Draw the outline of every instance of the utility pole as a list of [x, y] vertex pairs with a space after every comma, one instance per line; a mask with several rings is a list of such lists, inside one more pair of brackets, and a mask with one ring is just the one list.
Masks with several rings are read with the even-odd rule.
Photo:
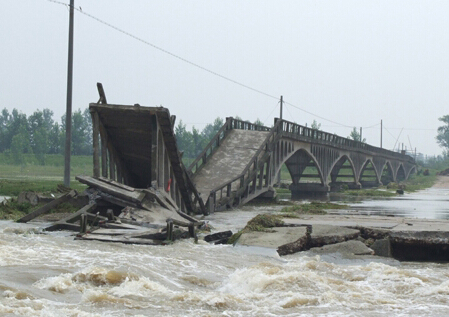
[[380, 138], [380, 148], [382, 148], [382, 121], [381, 119], [381, 123], [380, 127], [381, 125]]
[[280, 118], [282, 121], [283, 117], [283, 97], [281, 94], [280, 99]]
[[70, 0], [69, 27], [68, 57], [67, 89], [66, 112], [66, 124], [65, 155], [64, 178], [64, 186], [70, 187], [70, 169], [71, 147], [71, 134], [72, 127], [71, 123], [72, 119], [72, 89], [73, 67], [73, 40], [74, 18], [74, 0]]
[[360, 141], [361, 143], [363, 139], [362, 138], [362, 127], [360, 127]]
[[[283, 97], [281, 94], [280, 99], [280, 120], [282, 120], [283, 116]], [[281, 170], [280, 168], [277, 179], [278, 186], [280, 186], [281, 180]]]

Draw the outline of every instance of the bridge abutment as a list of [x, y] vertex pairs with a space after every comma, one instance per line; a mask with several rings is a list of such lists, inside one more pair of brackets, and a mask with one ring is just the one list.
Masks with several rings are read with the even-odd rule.
[[330, 186], [328, 185], [324, 185], [320, 183], [298, 183], [296, 184], [292, 183], [289, 187], [290, 190], [292, 194], [292, 197], [296, 197], [313, 194], [317, 195], [323, 194], [327, 194], [330, 190]]
[[361, 184], [363, 188], [367, 188], [378, 187], [383, 185], [382, 182], [376, 181], [360, 181]]
[[349, 182], [331, 182], [330, 185], [331, 191], [339, 191], [341, 190], [343, 186], [345, 186], [349, 189], [360, 189], [362, 188], [362, 184], [361, 183]]

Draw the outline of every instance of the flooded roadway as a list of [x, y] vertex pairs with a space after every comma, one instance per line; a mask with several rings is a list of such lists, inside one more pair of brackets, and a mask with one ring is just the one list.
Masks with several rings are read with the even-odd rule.
[[357, 204], [351, 204], [351, 209], [365, 215], [378, 215], [387, 216], [408, 217], [417, 218], [440, 219], [449, 219], [449, 192], [447, 189], [431, 188], [411, 194], [407, 194], [400, 196], [388, 199], [365, 200]]
[[[449, 312], [449, 265], [444, 263], [401, 263], [396, 261], [328, 263], [321, 257], [300, 253], [280, 258], [273, 253], [252, 252], [246, 247], [235, 248], [227, 245], [216, 246], [201, 242], [197, 245], [191, 240], [178, 241], [170, 246], [143, 246], [73, 240], [72, 233], [63, 232], [39, 234], [41, 223], [17, 224], [7, 221], [0, 221], [0, 315], [5, 316], [300, 316], [377, 316], [383, 314], [402, 316], [446, 316]], [[395, 199], [366, 201], [352, 204], [353, 212], [361, 213], [446, 219], [449, 214], [448, 189], [430, 189]], [[280, 207], [245, 207], [240, 210], [219, 213], [206, 217], [217, 230], [237, 230], [243, 227], [249, 219], [262, 212], [275, 212]]]

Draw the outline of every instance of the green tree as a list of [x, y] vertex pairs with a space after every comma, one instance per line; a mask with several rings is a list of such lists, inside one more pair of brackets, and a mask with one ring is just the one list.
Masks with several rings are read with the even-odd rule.
[[221, 118], [217, 117], [212, 124], [207, 124], [201, 133], [202, 140], [201, 141], [201, 148], [204, 149], [210, 141], [216, 134], [221, 128], [223, 126], [224, 122]]
[[176, 138], [179, 151], [184, 152], [183, 157], [185, 158], [189, 157], [190, 159], [192, 144], [192, 137], [191, 133], [187, 131], [185, 123], [184, 125], [181, 119], [178, 124], [175, 128], [175, 136]]
[[27, 131], [27, 127], [22, 120], [20, 125], [17, 128], [17, 133], [12, 137], [11, 144], [11, 151], [15, 165], [25, 164], [24, 153], [32, 153], [32, 151], [29, 136], [29, 132]]
[[364, 137], [361, 141], [361, 136], [359, 132], [357, 130], [355, 126], [348, 137], [349, 138], [355, 141], [362, 142], [362, 143], [366, 143], [366, 139]]
[[255, 125], [264, 126], [264, 124], [258, 117], [254, 123]]
[[321, 123], [317, 123], [316, 119], [315, 121], [314, 119], [311, 125], [312, 130], [313, 129], [320, 130], [321, 126]]
[[4, 152], [5, 150], [9, 149], [10, 143], [8, 140], [9, 135], [8, 134], [8, 128], [11, 118], [9, 111], [5, 108], [1, 111], [0, 118], [0, 152]]
[[51, 128], [51, 129], [48, 134], [48, 154], [62, 154], [64, 148], [65, 134], [60, 125], [56, 122], [55, 122]]
[[[1, 136], [2, 138], [2, 151], [6, 150], [11, 149], [12, 141], [14, 136], [20, 133], [24, 134], [29, 133], [29, 129], [26, 114], [20, 113], [17, 109], [13, 109], [12, 113], [10, 115], [6, 109], [2, 110], [2, 129], [3, 131]], [[26, 136], [29, 138], [29, 135]]]
[[[90, 116], [86, 115], [86, 109], [83, 113], [80, 109], [72, 113], [72, 128], [71, 151], [72, 155], [88, 155], [92, 154], [92, 124]], [[64, 134], [64, 141], [65, 139], [65, 130], [66, 115], [63, 115], [62, 118], [61, 129]]]
[[190, 155], [191, 158], [195, 158], [201, 153], [202, 149], [202, 144], [203, 138], [199, 130], [197, 129], [193, 126], [192, 129], [192, 140], [193, 146], [192, 151]]
[[36, 110], [28, 119], [29, 128], [30, 132], [30, 143], [34, 153], [38, 161], [41, 165], [45, 165], [45, 155], [49, 153], [49, 135], [52, 129], [54, 123], [52, 118], [53, 112], [47, 108], [42, 111]]
[[447, 150], [449, 150], [449, 115], [445, 115], [445, 116], [439, 118], [438, 120], [444, 123], [444, 125], [439, 127], [438, 126], [437, 133], [438, 133], [436, 137], [437, 142], [439, 145]]

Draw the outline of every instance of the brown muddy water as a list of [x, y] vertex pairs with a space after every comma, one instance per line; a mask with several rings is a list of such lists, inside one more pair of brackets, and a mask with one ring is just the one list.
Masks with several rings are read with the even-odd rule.
[[[41, 223], [17, 224], [7, 221], [0, 221], [0, 316], [298, 316], [445, 316], [449, 314], [449, 263], [409, 263], [380, 258], [378, 262], [367, 261], [345, 261], [336, 255], [331, 259], [313, 255], [307, 252], [281, 257], [271, 250], [208, 244], [204, 242], [196, 244], [191, 240], [178, 241], [170, 246], [145, 246], [83, 241], [75, 241], [71, 233], [63, 232], [40, 234]], [[427, 218], [445, 217], [449, 213], [447, 201], [449, 190], [428, 190], [397, 199], [368, 201], [353, 205], [361, 212], [389, 212], [401, 215], [423, 216], [427, 205]], [[246, 207], [240, 210], [219, 213], [206, 217], [217, 231], [230, 229], [234, 231], [243, 227], [249, 219], [262, 212], [275, 212], [279, 207]]]

